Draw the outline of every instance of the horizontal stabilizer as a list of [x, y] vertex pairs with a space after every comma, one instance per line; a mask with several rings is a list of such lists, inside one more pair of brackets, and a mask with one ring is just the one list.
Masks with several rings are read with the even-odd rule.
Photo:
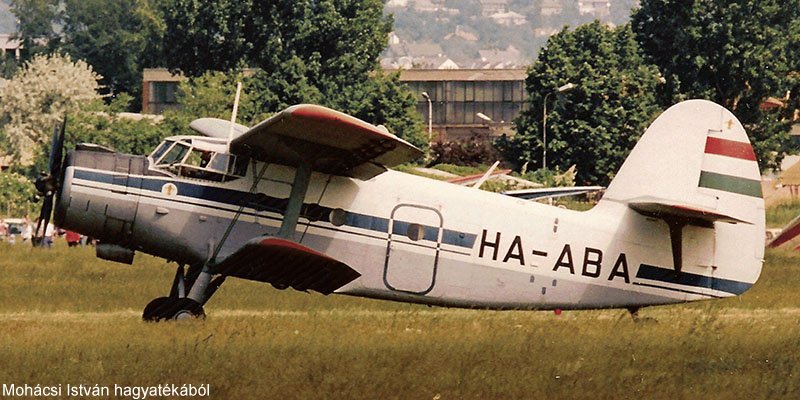
[[248, 131], [233, 139], [231, 143], [232, 152], [238, 154], [246, 154], [261, 161], [291, 166], [297, 166], [303, 163], [310, 163], [313, 171], [329, 174], [348, 176], [364, 180], [371, 178], [387, 170], [386, 168], [414, 160], [422, 155], [422, 151], [404, 140], [388, 132], [385, 128], [376, 126], [349, 115], [321, 106], [304, 104], [290, 107], [257, 125]]
[[280, 289], [290, 287], [302, 291], [313, 290], [327, 295], [361, 276], [358, 272], [341, 262], [311, 249], [291, 241], [272, 237], [260, 237], [249, 241], [245, 245], [221, 262], [212, 267], [212, 272], [245, 279], [268, 283]]
[[639, 213], [646, 216], [663, 219], [678, 219], [683, 221], [688, 224], [703, 226], [707, 226], [714, 222], [739, 223], [752, 224], [753, 222], [744, 220], [727, 215], [722, 214], [712, 210], [692, 205], [667, 202], [655, 200], [645, 201], [635, 201], [628, 202], [628, 206]]

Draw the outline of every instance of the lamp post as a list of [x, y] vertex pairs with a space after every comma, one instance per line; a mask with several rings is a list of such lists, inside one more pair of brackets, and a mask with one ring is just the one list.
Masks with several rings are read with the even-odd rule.
[[490, 138], [492, 135], [492, 123], [494, 122], [491, 117], [490, 117], [486, 115], [481, 112], [477, 112], [475, 115], [479, 118], [485, 122], [487, 128], [489, 133], [488, 134]]
[[477, 112], [476, 115], [479, 118], [489, 123], [493, 122], [493, 120], [488, 116], [480, 112]]
[[430, 97], [427, 92], [422, 92], [421, 95], [423, 97], [427, 100], [428, 104], [428, 141], [430, 145], [430, 143], [432, 139], [432, 102]]
[[557, 93], [563, 93], [573, 89], [578, 86], [572, 83], [568, 83], [561, 86], [554, 91], [547, 93], [544, 98], [543, 105], [543, 156], [542, 161], [543, 169], [547, 169], [547, 137], [546, 133], [547, 115], [547, 101], [550, 95]]

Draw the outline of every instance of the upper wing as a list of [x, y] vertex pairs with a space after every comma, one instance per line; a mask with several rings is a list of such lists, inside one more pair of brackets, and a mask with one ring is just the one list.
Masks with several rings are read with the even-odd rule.
[[313, 171], [355, 177], [361, 179], [368, 179], [383, 172], [389, 167], [415, 159], [422, 155], [421, 150], [385, 130], [351, 116], [331, 109], [316, 105], [295, 105], [260, 123], [251, 129], [235, 138], [231, 143], [231, 150], [238, 154], [247, 154], [261, 161], [286, 165], [295, 166], [303, 162], [311, 162]]
[[604, 186], [577, 186], [575, 187], [558, 187], [538, 188], [514, 190], [503, 192], [503, 194], [510, 196], [529, 200], [555, 198], [566, 196], [581, 194], [603, 190]]
[[235, 277], [269, 283], [278, 288], [282, 289], [288, 287], [303, 291], [313, 290], [327, 295], [359, 277], [359, 273], [343, 263], [339, 261], [294, 242], [273, 237], [259, 237], [249, 241], [234, 253], [212, 267], [212, 272]]

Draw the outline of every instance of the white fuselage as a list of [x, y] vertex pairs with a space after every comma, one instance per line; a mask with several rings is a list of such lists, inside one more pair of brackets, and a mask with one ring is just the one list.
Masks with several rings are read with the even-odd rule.
[[[760, 255], [751, 250], [721, 249], [717, 236], [736, 226], [717, 223], [715, 229], [687, 226], [684, 231], [683, 268], [679, 275], [673, 271], [668, 227], [662, 220], [641, 216], [624, 205], [606, 200], [591, 211], [579, 212], [392, 171], [388, 171], [367, 181], [313, 173], [294, 240], [341, 261], [362, 275], [336, 293], [445, 306], [503, 309], [532, 309], [632, 307], [732, 296], [743, 292], [758, 278], [739, 279], [730, 263], [760, 263]], [[253, 237], [277, 232], [294, 175], [294, 168], [270, 164], [254, 193], [249, 192], [262, 164], [253, 164], [244, 178], [222, 183], [167, 176], [129, 175], [123, 188], [119, 187], [120, 174], [111, 171], [72, 166], [67, 169], [65, 182], [71, 199], [66, 221], [70, 228], [97, 236], [98, 213], [106, 212], [91, 204], [128, 204], [135, 216], [130, 233], [137, 250], [186, 263], [208, 261], [234, 217], [239, 217], [216, 259], [222, 259]]]

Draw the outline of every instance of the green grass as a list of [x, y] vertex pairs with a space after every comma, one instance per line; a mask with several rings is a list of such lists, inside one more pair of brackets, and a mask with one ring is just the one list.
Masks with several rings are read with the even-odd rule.
[[788, 251], [769, 251], [762, 277], [752, 290], [737, 298], [641, 310], [641, 315], [658, 321], [634, 324], [623, 310], [568, 312], [501, 312], [445, 309], [344, 297], [275, 290], [268, 285], [229, 279], [207, 307], [207, 320], [154, 324], [139, 321], [140, 309], [152, 298], [166, 293], [175, 267], [149, 256], [138, 256], [133, 267], [96, 260], [89, 248], [67, 249], [62, 245], [51, 251], [0, 244], [0, 333], [0, 383], [32, 384], [153, 385], [164, 383], [210, 384], [212, 398], [475, 399], [686, 399], [690, 398], [735, 399], [798, 398], [800, 365], [800, 296], [796, 296], [798, 255]]
[[791, 200], [782, 202], [766, 210], [766, 224], [768, 228], [781, 228], [788, 224], [791, 220], [800, 215], [800, 200]]

